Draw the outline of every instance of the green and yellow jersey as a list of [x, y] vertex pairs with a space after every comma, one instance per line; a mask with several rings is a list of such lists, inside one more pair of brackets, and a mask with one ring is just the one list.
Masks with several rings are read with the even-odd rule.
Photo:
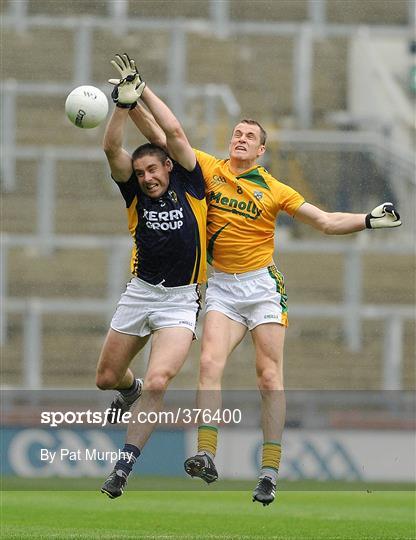
[[269, 174], [265, 168], [257, 165], [239, 175], [232, 174], [229, 167], [229, 160], [222, 160], [201, 151], [194, 150], [204, 176], [208, 209], [207, 224], [207, 248], [208, 262], [218, 270], [229, 273], [244, 273], [268, 266], [273, 260], [276, 215], [282, 210], [293, 216], [304, 202], [304, 198], [292, 188], [282, 183]]

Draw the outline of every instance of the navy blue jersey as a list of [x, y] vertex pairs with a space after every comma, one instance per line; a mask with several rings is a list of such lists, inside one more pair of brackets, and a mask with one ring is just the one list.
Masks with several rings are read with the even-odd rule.
[[174, 166], [169, 175], [169, 186], [164, 195], [157, 199], [152, 198], [142, 193], [135, 173], [126, 183], [116, 182], [126, 202], [129, 229], [134, 241], [131, 259], [131, 271], [137, 277], [153, 285], [162, 283], [166, 287], [171, 287], [204, 282], [206, 278], [206, 209], [204, 181], [199, 163], [191, 173], [174, 161]]

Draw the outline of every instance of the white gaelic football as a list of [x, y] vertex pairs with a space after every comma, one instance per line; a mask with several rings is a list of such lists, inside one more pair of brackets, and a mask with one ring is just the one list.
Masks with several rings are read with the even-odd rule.
[[93, 128], [97, 126], [106, 118], [108, 111], [108, 100], [104, 93], [96, 87], [87, 85], [80, 86], [71, 91], [66, 100], [65, 107], [66, 114], [71, 122], [76, 126], [80, 128]]

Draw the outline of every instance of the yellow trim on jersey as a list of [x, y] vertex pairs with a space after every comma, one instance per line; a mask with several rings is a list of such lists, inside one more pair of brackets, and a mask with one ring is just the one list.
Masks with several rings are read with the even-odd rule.
[[131, 254], [130, 267], [131, 273], [134, 274], [136, 273], [138, 261], [137, 260], [137, 247], [135, 239], [135, 233], [138, 223], [138, 216], [137, 212], [136, 207], [138, 201], [136, 195], [127, 210], [128, 222], [128, 226], [129, 230], [134, 242]]
[[206, 281], [206, 273], [207, 269], [206, 260], [206, 222], [207, 208], [206, 201], [198, 199], [186, 192], [185, 194], [196, 220], [199, 233], [199, 243], [196, 247], [197, 252], [195, 256], [195, 265], [193, 270], [191, 283], [197, 282], [198, 283], [202, 283]]
[[229, 273], [242, 273], [269, 266], [273, 259], [276, 216], [282, 210], [293, 216], [304, 202], [304, 198], [293, 189], [274, 178], [266, 169], [257, 165], [238, 175], [231, 172], [229, 166], [229, 160], [220, 160], [210, 155], [195, 149], [196, 156], [204, 175], [208, 208], [207, 227], [207, 242], [208, 260], [216, 269]]

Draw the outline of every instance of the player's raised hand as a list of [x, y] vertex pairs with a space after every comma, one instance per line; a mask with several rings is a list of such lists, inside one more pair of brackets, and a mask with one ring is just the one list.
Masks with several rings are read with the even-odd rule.
[[383, 228], [388, 228], [400, 226], [402, 224], [399, 213], [398, 213], [393, 204], [389, 202], [385, 202], [372, 210], [366, 217], [366, 227], [370, 229]]
[[109, 83], [114, 85], [115, 87], [111, 95], [114, 102], [120, 107], [129, 108], [133, 108], [140, 97], [146, 85], [145, 81], [143, 81], [139, 74], [134, 60], [129, 57], [127, 53], [123, 53], [122, 55], [117, 54], [111, 63], [120, 75], [121, 79], [109, 79]]
[[121, 54], [116, 54], [114, 59], [110, 61], [110, 62], [120, 75], [120, 79], [124, 79], [129, 76], [135, 76], [138, 72], [134, 60], [129, 58], [131, 57], [126, 53]]

